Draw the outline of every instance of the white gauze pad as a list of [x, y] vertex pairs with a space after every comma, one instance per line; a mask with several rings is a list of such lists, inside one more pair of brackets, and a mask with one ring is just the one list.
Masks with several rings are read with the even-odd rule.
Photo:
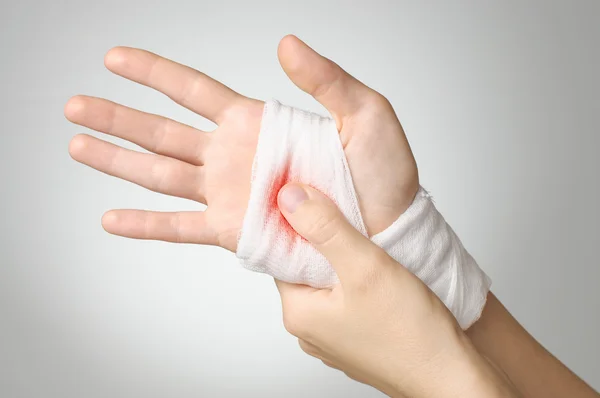
[[[254, 271], [266, 273], [282, 281], [309, 285], [318, 288], [329, 287], [339, 282], [335, 272], [324, 256], [292, 229], [280, 212], [277, 205], [278, 191], [288, 182], [298, 182], [312, 186], [333, 200], [348, 220], [358, 231], [367, 236], [350, 173], [334, 119], [283, 105], [276, 101], [268, 101], [265, 106], [253, 167], [250, 197], [237, 247], [237, 255], [244, 267]], [[388, 254], [418, 277], [440, 298], [453, 314], [464, 330], [478, 319], [485, 304], [491, 281], [465, 249], [457, 236], [435, 207], [428, 193], [420, 187], [412, 204], [390, 227], [370, 239], [384, 249]]]

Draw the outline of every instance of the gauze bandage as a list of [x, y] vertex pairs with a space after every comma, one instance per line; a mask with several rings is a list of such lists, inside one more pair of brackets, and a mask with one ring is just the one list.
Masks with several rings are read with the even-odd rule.
[[[319, 288], [328, 287], [338, 282], [335, 272], [324, 256], [291, 228], [278, 209], [277, 196], [280, 189], [288, 182], [297, 182], [309, 185], [324, 193], [334, 201], [353, 227], [367, 236], [349, 169], [334, 120], [323, 116], [282, 105], [276, 101], [268, 101], [265, 106], [253, 167], [250, 197], [238, 243], [237, 254], [244, 267], [254, 271], [266, 273], [282, 281], [304, 284]], [[421, 279], [448, 307], [463, 328], [467, 328], [480, 317], [491, 282], [465, 249], [456, 235], [435, 207], [428, 193], [420, 187], [411, 205], [390, 227], [370, 239], [397, 261]]]

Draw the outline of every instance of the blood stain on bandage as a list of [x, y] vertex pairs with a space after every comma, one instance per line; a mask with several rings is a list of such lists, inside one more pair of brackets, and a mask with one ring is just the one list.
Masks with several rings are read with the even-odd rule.
[[285, 243], [287, 251], [291, 252], [294, 245], [297, 244], [298, 240], [305, 240], [293, 228], [288, 222], [279, 209], [278, 200], [278, 196], [280, 191], [285, 185], [295, 181], [291, 176], [289, 163], [288, 161], [278, 174], [274, 178], [267, 195], [267, 200], [266, 202], [268, 218], [267, 222], [275, 226], [275, 230], [282, 235], [277, 237], [280, 241]]

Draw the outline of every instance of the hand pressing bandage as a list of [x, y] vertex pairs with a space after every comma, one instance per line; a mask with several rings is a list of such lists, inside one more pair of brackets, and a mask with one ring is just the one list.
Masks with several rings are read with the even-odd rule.
[[[277, 208], [277, 196], [280, 188], [288, 182], [298, 182], [312, 186], [332, 199], [355, 229], [367, 236], [352, 178], [334, 120], [312, 113], [285, 106], [275, 101], [268, 101], [265, 106], [253, 167], [250, 197], [237, 247], [237, 254], [244, 267], [254, 271], [263, 272], [285, 282], [304, 284], [319, 288], [328, 287], [338, 282], [337, 276], [325, 258], [312, 246], [292, 230]], [[464, 248], [456, 235], [435, 207], [426, 191], [421, 187], [409, 208], [387, 229], [371, 237], [372, 241], [423, 281], [447, 306], [464, 329], [468, 327], [480, 317], [491, 282]]]
[[[103, 228], [112, 234], [139, 239], [153, 239], [172, 242], [217, 245], [238, 253], [247, 267], [273, 275], [282, 280], [325, 287], [337, 282], [337, 277], [324, 259], [294, 233], [280, 215], [276, 205], [278, 189], [288, 180], [308, 183], [332, 198], [357, 230], [386, 248], [401, 263], [424, 279], [466, 325], [481, 308], [487, 282], [451, 231], [440, 227], [445, 224], [421, 190], [418, 195], [418, 175], [415, 162], [401, 125], [391, 105], [385, 98], [294, 37], [288, 36], [279, 43], [278, 55], [284, 71], [297, 86], [311, 95], [327, 109], [335, 121], [270, 102], [267, 106], [261, 101], [243, 96], [202, 73], [139, 49], [117, 48], [107, 53], [106, 64], [112, 72], [156, 89], [217, 125], [216, 129], [208, 133], [160, 116], [141, 112], [103, 99], [81, 96], [72, 98], [65, 108], [65, 115], [73, 122], [100, 132], [124, 139], [153, 153], [141, 153], [83, 134], [73, 137], [69, 150], [74, 159], [98, 170], [158, 192], [195, 201], [206, 205], [205, 211], [163, 212], [129, 209], [110, 210], [102, 219]], [[180, 87], [198, 87], [193, 93], [183, 93]]]

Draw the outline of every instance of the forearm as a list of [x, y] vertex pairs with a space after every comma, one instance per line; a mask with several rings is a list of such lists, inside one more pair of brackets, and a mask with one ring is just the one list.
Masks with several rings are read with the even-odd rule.
[[486, 306], [480, 319], [466, 332], [481, 355], [490, 359], [512, 382], [522, 395], [535, 398], [540, 397], [548, 398], [568, 396], [574, 398], [595, 398], [599, 396], [596, 392], [545, 349], [523, 328], [492, 293], [490, 292]]
[[445, 350], [434, 358], [427, 361], [409, 374], [405, 372], [398, 372], [402, 377], [390, 377], [387, 384], [374, 386], [391, 397], [444, 398], [518, 398], [522, 397], [516, 388], [497, 366], [479, 353], [469, 338], [464, 333], [456, 334], [445, 343]]

